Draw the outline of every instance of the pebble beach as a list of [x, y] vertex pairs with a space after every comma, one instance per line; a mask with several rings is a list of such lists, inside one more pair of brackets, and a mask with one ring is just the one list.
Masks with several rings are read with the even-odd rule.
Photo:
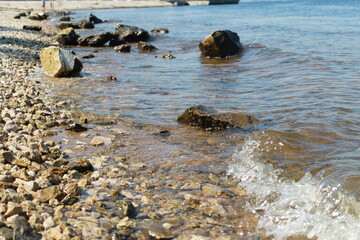
[[[186, 177], [167, 170], [176, 167], [174, 163], [162, 162], [148, 166], [129, 155], [104, 153], [104, 149], [110, 150], [125, 144], [133, 146], [134, 152], [147, 144], [148, 139], [137, 139], [134, 132], [141, 131], [141, 137], [157, 131], [162, 135], [167, 132], [151, 127], [139, 129], [127, 122], [119, 123], [112, 136], [102, 136], [98, 133], [107, 126], [106, 119], [75, 112], [76, 106], [67, 101], [60, 101], [52, 94], [47, 94], [48, 87], [30, 77], [34, 71], [42, 71], [38, 52], [43, 48], [55, 44], [54, 39], [55, 29], [44, 21], [38, 22], [25, 18], [13, 19], [22, 10], [7, 8], [2, 8], [0, 17], [1, 41], [0, 86], [1, 96], [0, 100], [1, 108], [0, 123], [1, 127], [0, 158], [0, 239], [216, 239], [236, 239], [253, 236], [257, 220], [253, 213], [247, 211], [242, 207], [247, 200], [247, 193], [230, 181], [222, 182], [226, 175], [224, 170], [216, 173], [191, 173]], [[76, 124], [84, 125], [90, 121], [94, 123], [93, 128], [85, 133], [77, 133]], [[22, 30], [24, 25], [35, 25], [43, 27], [41, 32]], [[93, 149], [77, 157], [75, 152], [86, 148]], [[64, 140], [64, 131], [76, 132]], [[266, 239], [260, 231], [253, 239]], [[72, 148], [67, 148], [72, 141]]]

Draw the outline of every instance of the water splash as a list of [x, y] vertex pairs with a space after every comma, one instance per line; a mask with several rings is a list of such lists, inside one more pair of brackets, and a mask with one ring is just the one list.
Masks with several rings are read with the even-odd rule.
[[[298, 181], [280, 178], [281, 171], [259, 161], [263, 152], [261, 149], [266, 148], [266, 142], [262, 142], [252, 135], [247, 138], [240, 150], [235, 153], [229, 167], [228, 174], [240, 179], [239, 185], [244, 188], [257, 199], [253, 202], [248, 204], [249, 210], [254, 211], [263, 210], [263, 213], [259, 218], [258, 228], [266, 229], [267, 235], [272, 235], [277, 239], [285, 239], [290, 236], [297, 235], [303, 235], [309, 238], [326, 239], [338, 239], [355, 240], [360, 239], [360, 220], [359, 216], [360, 204], [354, 199], [343, 194], [341, 185], [329, 186], [322, 185], [320, 180], [314, 178], [310, 173], [307, 173]], [[275, 144], [282, 145], [281, 141]]]

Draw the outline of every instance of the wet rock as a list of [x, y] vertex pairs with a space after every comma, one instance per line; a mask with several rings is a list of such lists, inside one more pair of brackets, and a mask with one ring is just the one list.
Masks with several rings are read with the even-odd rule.
[[235, 33], [229, 30], [225, 30], [223, 31], [219, 30], [206, 37], [199, 45], [201, 51], [204, 56], [214, 58], [218, 57], [219, 58], [223, 58], [236, 55], [242, 50], [242, 45], [241, 45], [239, 36]]
[[69, 169], [71, 170], [75, 170], [81, 173], [85, 173], [90, 171], [94, 171], [94, 167], [93, 166], [90, 162], [89, 160], [85, 159], [81, 159], [80, 161], [72, 163], [69, 164]]
[[144, 223], [144, 228], [148, 231], [149, 235], [157, 239], [169, 239], [174, 237], [173, 233], [170, 230], [166, 229], [161, 225], [157, 223], [150, 222], [145, 224]]
[[25, 30], [37, 31], [41, 31], [42, 29], [42, 27], [40, 26], [28, 25], [24, 25], [23, 28]]
[[67, 129], [65, 130], [76, 132], [83, 132], [88, 130], [87, 128], [78, 123], [75, 123], [71, 124], [64, 128]]
[[82, 46], [99, 47], [104, 45], [116, 36], [113, 33], [107, 32], [105, 33], [96, 34], [85, 37], [81, 37], [78, 39], [78, 43], [81, 47]]
[[51, 199], [58, 199], [63, 197], [63, 193], [61, 191], [59, 186], [57, 185], [53, 186], [51, 186], [44, 189], [37, 190], [38, 198], [41, 202], [47, 202]]
[[12, 240], [13, 238], [13, 230], [9, 228], [5, 227], [1, 227], [0, 230], [0, 239], [5, 240]]
[[211, 184], [206, 184], [202, 187], [202, 191], [207, 195], [220, 196], [223, 192], [224, 191], [221, 187]]
[[115, 211], [114, 209], [115, 214], [121, 218], [127, 217], [131, 217], [135, 215], [136, 210], [134, 206], [131, 201], [127, 200], [120, 200], [115, 203]]
[[118, 24], [115, 29], [115, 33], [117, 34], [127, 42], [135, 42], [144, 41], [148, 40], [150, 36], [148, 32], [145, 30], [141, 28], [134, 26], [133, 26]]
[[36, 240], [41, 238], [33, 233], [32, 230], [33, 232], [32, 228], [24, 216], [18, 216], [15, 218], [13, 236], [13, 240]]
[[126, 43], [124, 40], [125, 39], [123, 39], [118, 36], [114, 37], [111, 41], [110, 39], [109, 46], [112, 47], [119, 46]]
[[115, 51], [120, 52], [130, 52], [131, 50], [131, 45], [127, 45], [123, 44], [119, 46], [117, 46], [113, 49], [115, 49]]
[[78, 25], [80, 29], [92, 29], [94, 28], [94, 24], [93, 23], [86, 20], [81, 20], [76, 24]]
[[111, 138], [108, 138], [100, 136], [98, 136], [94, 137], [91, 141], [90, 144], [94, 146], [98, 146], [111, 143], [112, 142]]
[[40, 58], [45, 74], [56, 77], [72, 76], [78, 73], [82, 70], [82, 64], [72, 52], [63, 49], [58, 47], [48, 47], [42, 49], [40, 53]]
[[107, 75], [106, 80], [111, 81], [117, 81], [117, 78], [114, 76], [108, 76]]
[[173, 59], [176, 57], [171, 54], [165, 54], [161, 56], [161, 58], [166, 59]]
[[76, 33], [72, 27], [71, 27], [64, 29], [59, 32], [55, 37], [57, 42], [61, 45], [66, 46], [77, 45], [77, 41], [79, 37], [78, 33], [77, 35]]
[[89, 54], [84, 56], [81, 58], [88, 59], [93, 58], [96, 56], [93, 54]]
[[197, 106], [189, 107], [183, 114], [179, 116], [177, 120], [182, 123], [201, 127], [207, 130], [213, 130], [224, 129], [232, 127], [238, 127], [236, 128], [246, 129], [250, 128], [252, 124], [259, 123], [259, 120], [249, 115], [241, 113], [218, 113], [214, 108], [206, 107], [202, 105]]
[[48, 18], [48, 14], [44, 13], [31, 13], [28, 17], [29, 19], [39, 21], [46, 20]]
[[140, 41], [138, 44], [138, 49], [141, 51], [148, 52], [155, 51], [156, 49], [156, 47], [146, 42]]
[[62, 21], [65, 22], [63, 21], [67, 22], [71, 21], [71, 18], [68, 16], [64, 16], [60, 18], [60, 21]]
[[99, 18], [92, 14], [90, 14], [89, 17], [89, 21], [94, 24], [104, 23], [103, 22], [103, 20], [99, 19]]
[[169, 33], [169, 30], [166, 28], [154, 28], [156, 29], [152, 29], [151, 32], [154, 33]]
[[71, 22], [68, 22], [64, 23], [60, 23], [57, 27], [62, 30], [62, 29], [71, 28], [76, 29], [80, 29], [80, 26], [79, 28], [78, 24]]
[[173, 3], [174, 6], [189, 6], [190, 5], [187, 1], [183, 0], [175, 0]]

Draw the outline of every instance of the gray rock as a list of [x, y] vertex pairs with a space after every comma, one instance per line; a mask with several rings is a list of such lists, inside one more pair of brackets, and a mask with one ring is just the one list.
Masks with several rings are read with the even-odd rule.
[[94, 24], [93, 23], [86, 20], [81, 20], [76, 24], [80, 27], [78, 28], [85, 29], [92, 29], [94, 28]]
[[179, 116], [177, 120], [182, 123], [201, 127], [207, 130], [215, 130], [224, 129], [232, 127], [238, 127], [236, 128], [246, 129], [250, 128], [252, 124], [261, 122], [252, 116], [246, 114], [240, 113], [218, 113], [214, 108], [206, 107], [202, 105], [197, 106], [189, 107], [183, 114]]
[[150, 36], [148, 32], [145, 30], [141, 28], [134, 26], [133, 26], [118, 24], [115, 29], [115, 33], [117, 34], [127, 42], [135, 42], [144, 41], [148, 40]]
[[241, 45], [239, 36], [235, 33], [229, 30], [222, 30], [224, 31], [219, 30], [206, 37], [199, 45], [201, 51], [204, 56], [214, 58], [223, 58], [239, 54], [242, 49], [242, 45]]
[[9, 228], [5, 227], [1, 227], [0, 230], [0, 239], [5, 240], [12, 240], [13, 238], [13, 230]]
[[119, 216], [121, 218], [127, 217], [131, 217], [135, 215], [135, 212], [136, 210], [134, 206], [131, 201], [127, 200], [120, 200], [115, 203], [115, 211], [114, 209], [115, 214]]
[[79, 37], [78, 33], [77, 35], [76, 33], [72, 27], [71, 27], [64, 29], [57, 34], [56, 37], [55, 36], [57, 42], [61, 45], [66, 45], [70, 46], [73, 45], [77, 45], [78, 43], [77, 41]]
[[104, 33], [96, 34], [85, 37], [81, 37], [78, 39], [78, 43], [81, 47], [82, 46], [99, 47], [104, 45], [108, 42], [116, 37], [113, 33], [108, 32]]
[[33, 235], [32, 228], [24, 216], [18, 216], [15, 218], [13, 236], [13, 240], [35, 240], [40, 239], [40, 237], [34, 234]]
[[61, 48], [52, 46], [51, 47], [43, 48], [40, 53], [40, 59], [45, 73], [50, 76], [59, 77], [69, 76], [77, 74], [82, 70], [82, 64], [75, 55], [71, 52]]

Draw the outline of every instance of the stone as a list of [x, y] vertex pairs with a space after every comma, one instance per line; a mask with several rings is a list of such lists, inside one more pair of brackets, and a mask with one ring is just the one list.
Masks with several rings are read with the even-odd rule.
[[77, 41], [79, 37], [78, 33], [77, 35], [76, 33], [72, 27], [70, 27], [62, 30], [55, 36], [56, 40], [60, 45], [67, 46], [77, 45]]
[[120, 201], [116, 201], [114, 209], [114, 213], [120, 217], [121, 218], [127, 217], [131, 217], [135, 215], [136, 210], [134, 206], [131, 201], [127, 200], [118, 200]]
[[140, 41], [138, 44], [138, 49], [141, 51], [149, 52], [157, 50], [156, 49], [156, 47], [146, 42]]
[[111, 81], [117, 81], [117, 78], [114, 76], [108, 76], [107, 75], [106, 80]]
[[7, 206], [7, 210], [4, 214], [4, 217], [7, 218], [14, 215], [19, 214], [22, 210], [22, 208], [19, 203], [9, 202], [8, 202]]
[[173, 59], [176, 57], [171, 54], [165, 54], [163, 55], [159, 58], [168, 59]]
[[116, 36], [112, 33], [110, 32], [106, 32], [104, 33], [96, 34], [85, 37], [80, 37], [78, 40], [78, 44], [81, 46], [100, 47], [104, 45], [115, 37]]
[[52, 46], [51, 47], [43, 48], [40, 53], [40, 59], [45, 73], [50, 76], [59, 77], [71, 76], [77, 74], [82, 70], [83, 66], [76, 56], [71, 52], [61, 48]]
[[41, 31], [42, 29], [42, 27], [40, 26], [28, 25], [24, 25], [23, 28], [25, 30], [37, 31]]
[[81, 20], [76, 24], [80, 27], [78, 28], [85, 29], [92, 29], [94, 28], [94, 24], [93, 23], [86, 20]]
[[220, 30], [214, 32], [206, 37], [199, 45], [201, 51], [204, 56], [212, 58], [223, 58], [233, 56], [239, 54], [242, 49], [242, 45], [241, 45], [239, 36], [235, 33], [229, 30]]
[[0, 163], [12, 163], [12, 162], [14, 159], [14, 154], [10, 151], [1, 151], [0, 154]]
[[189, 6], [190, 5], [187, 1], [183, 0], [175, 0], [173, 3], [174, 6]]
[[49, 229], [44, 232], [43, 231], [43, 236], [45, 239], [54, 240], [60, 240], [64, 239], [64, 237], [62, 233], [61, 232], [61, 227], [59, 226], [55, 227]]
[[28, 17], [29, 19], [39, 21], [46, 20], [48, 18], [48, 14], [44, 13], [33, 13], [35, 12], [31, 13]]
[[103, 22], [103, 20], [99, 19], [99, 18], [92, 14], [90, 14], [89, 17], [89, 21], [94, 24], [104, 23]]
[[21, 17], [26, 17], [27, 15], [27, 13], [23, 12], [20, 13], [14, 16], [14, 19], [21, 19]]
[[64, 16], [60, 18], [60, 21], [64, 21], [67, 22], [71, 21], [71, 18], [68, 16]]
[[177, 120], [182, 123], [188, 124], [193, 126], [197, 126], [203, 128], [207, 130], [217, 130], [229, 128], [234, 127], [242, 129], [248, 129], [253, 125], [251, 124], [256, 124], [260, 122], [260, 121], [252, 116], [246, 114], [240, 113], [218, 113], [215, 109], [210, 107], [206, 107], [202, 105], [196, 105], [198, 106], [189, 107], [183, 114], [179, 116]]
[[67, 129], [65, 130], [76, 132], [83, 132], [88, 130], [87, 128], [78, 123], [75, 123], [71, 124], [64, 128]]
[[165, 28], [155, 28], [150, 31], [153, 33], [169, 33], [169, 29]]
[[60, 23], [57, 27], [62, 30], [62, 29], [71, 28], [76, 29], [80, 29], [80, 26], [79, 28], [78, 24], [71, 22], [68, 22], [64, 23]]
[[94, 137], [91, 141], [90, 144], [94, 146], [98, 146], [111, 143], [112, 142], [111, 138], [104, 137], [100, 136], [98, 136]]
[[81, 58], [88, 59], [96, 57], [95, 56], [95, 55], [90, 53], [90, 54], [85, 55]]
[[152, 222], [150, 222], [145, 224], [144, 228], [148, 231], [149, 235], [157, 239], [169, 239], [174, 237], [173, 233], [170, 230], [166, 229], [160, 224]]
[[5, 227], [1, 227], [0, 230], [0, 239], [5, 240], [12, 240], [13, 238], [13, 230], [9, 228]]
[[24, 216], [18, 216], [15, 218], [13, 236], [13, 240], [33, 240], [40, 239], [40, 237], [34, 234], [33, 234], [32, 230], [33, 232], [32, 228]]
[[134, 26], [125, 25], [121, 24], [118, 24], [115, 29], [115, 33], [125, 40], [127, 42], [135, 42], [144, 41], [148, 40], [150, 36], [148, 32], [145, 30], [141, 28]]
[[121, 45], [127, 43], [123, 40], [125, 39], [123, 39], [118, 36], [114, 37], [111, 41], [110, 39], [109, 46], [112, 47], [113, 47]]
[[211, 184], [206, 184], [202, 187], [202, 191], [207, 195], [210, 195], [219, 196], [223, 193], [223, 189], [221, 187]]
[[41, 189], [37, 191], [38, 197], [38, 199], [42, 202], [47, 202], [51, 199], [58, 199], [58, 200], [62, 198], [63, 197], [63, 193], [61, 191], [59, 186], [57, 185], [53, 185], [55, 186], [46, 187], [48, 188]]
[[68, 166], [70, 170], [75, 170], [79, 172], [80, 173], [85, 173], [90, 171], [94, 171], [94, 167], [93, 166], [90, 162], [89, 160], [85, 159], [80, 159], [80, 161], [74, 162], [69, 164], [69, 166]]
[[130, 52], [131, 50], [131, 45], [127, 45], [123, 44], [122, 45], [116, 46], [114, 49], [115, 51], [120, 52]]

